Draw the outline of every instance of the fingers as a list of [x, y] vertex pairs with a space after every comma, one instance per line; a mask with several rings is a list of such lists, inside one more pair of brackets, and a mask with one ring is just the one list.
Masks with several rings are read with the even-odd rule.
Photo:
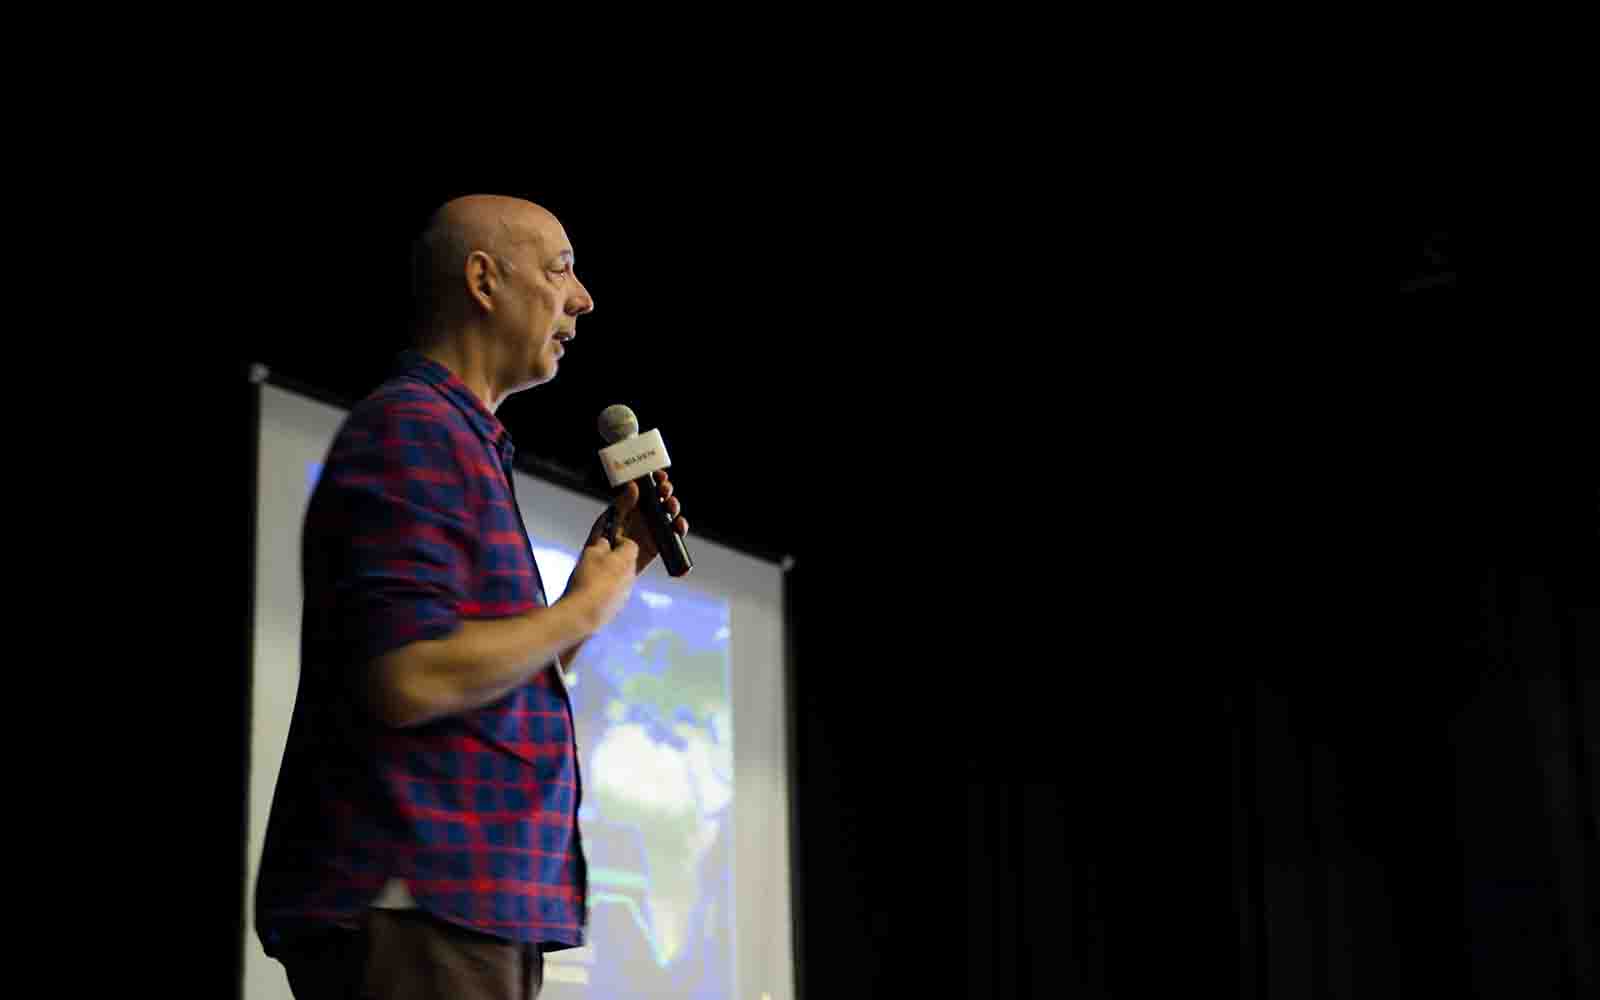
[[[674, 496], [674, 487], [666, 470], [657, 470], [652, 474], [663, 509], [672, 520], [673, 530], [682, 537], [688, 534], [688, 522], [681, 516], [682, 508], [681, 502]], [[630, 526], [630, 530], [643, 530], [634, 519], [639, 505], [639, 488], [636, 481], [629, 481], [619, 488], [614, 506], [618, 524], [625, 522]]]
[[663, 508], [672, 520], [673, 531], [680, 536], [688, 536], [688, 522], [681, 515], [681, 502], [673, 496], [674, 489], [665, 470], [655, 472], [657, 485], [663, 502]]
[[[663, 502], [663, 508], [669, 511], [675, 517], [680, 509], [677, 501], [673, 499], [674, 487], [664, 470], [659, 470], [653, 473], [658, 495]], [[626, 517], [639, 503], [639, 488], [636, 481], [630, 481], [619, 490], [617, 503], [619, 515]]]
[[681, 503], [675, 498], [670, 498], [663, 504], [663, 508], [668, 514], [671, 519], [672, 529], [677, 535], [686, 537], [689, 529], [687, 520], [681, 516]]

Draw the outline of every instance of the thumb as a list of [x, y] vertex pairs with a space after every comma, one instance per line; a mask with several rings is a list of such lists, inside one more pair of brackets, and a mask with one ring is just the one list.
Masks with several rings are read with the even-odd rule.
[[590, 533], [586, 545], [592, 545], [598, 542], [609, 542], [611, 536], [614, 532], [615, 525], [621, 519], [616, 516], [614, 507], [608, 505], [596, 519]]
[[638, 544], [624, 534], [611, 549], [612, 553], [616, 556], [627, 560], [627, 565], [632, 566], [638, 557]]
[[629, 481], [618, 491], [614, 505], [617, 511], [618, 519], [623, 521], [629, 515], [638, 504], [640, 497], [638, 484], [634, 481]]

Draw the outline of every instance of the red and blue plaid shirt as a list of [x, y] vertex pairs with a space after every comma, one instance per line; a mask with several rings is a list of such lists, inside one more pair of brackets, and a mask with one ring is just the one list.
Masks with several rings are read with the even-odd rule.
[[513, 447], [504, 426], [451, 371], [416, 352], [406, 352], [389, 380], [352, 410], [332, 444], [309, 506], [302, 542], [304, 602], [299, 690], [270, 815], [255, 899], [257, 931], [268, 955], [298, 932], [329, 926], [354, 926], [390, 878], [402, 879], [419, 907], [441, 919], [509, 940], [540, 944], [545, 951], [583, 944], [587, 869], [576, 822], [581, 790], [570, 701], [552, 664], [506, 697], [481, 709], [410, 728], [390, 728], [374, 718], [364, 697], [364, 676], [374, 658], [408, 643], [450, 635], [463, 619], [508, 617], [548, 603], [511, 484]]

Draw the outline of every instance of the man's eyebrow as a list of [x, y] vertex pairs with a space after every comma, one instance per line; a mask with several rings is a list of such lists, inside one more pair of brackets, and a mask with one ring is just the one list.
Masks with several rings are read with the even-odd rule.
[[556, 256], [560, 259], [564, 259], [570, 267], [575, 265], [575, 260], [573, 252], [570, 249], [559, 252]]

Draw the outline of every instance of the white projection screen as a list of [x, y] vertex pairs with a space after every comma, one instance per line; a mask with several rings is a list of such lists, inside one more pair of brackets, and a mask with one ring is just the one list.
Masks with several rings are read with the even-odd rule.
[[[656, 563], [638, 583], [623, 614], [587, 644], [569, 679], [585, 786], [580, 820], [590, 871], [589, 941], [585, 947], [546, 954], [545, 998], [694, 997], [793, 1000], [794, 976], [791, 924], [790, 807], [781, 569], [776, 564], [691, 536], [692, 574], [675, 581]], [[282, 966], [263, 953], [254, 926], [253, 900], [265, 829], [297, 690], [301, 612], [300, 537], [311, 489], [346, 411], [277, 385], [261, 384], [260, 402], [243, 995], [249, 1000], [291, 998]], [[603, 505], [594, 498], [518, 472], [515, 487], [546, 589], [553, 599], [563, 591], [578, 549]]]

